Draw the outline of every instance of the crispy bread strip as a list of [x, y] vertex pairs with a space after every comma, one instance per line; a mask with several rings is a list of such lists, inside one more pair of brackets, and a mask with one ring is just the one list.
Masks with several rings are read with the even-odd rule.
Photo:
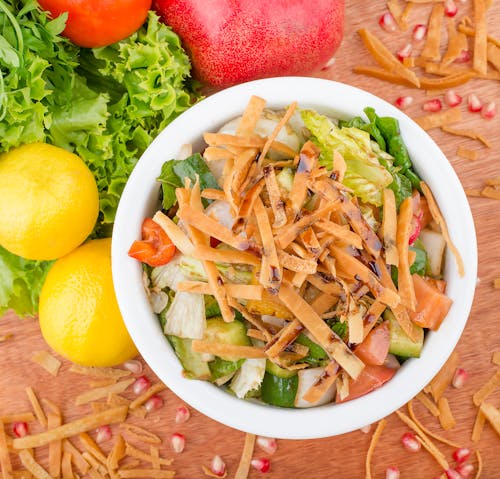
[[382, 234], [385, 250], [385, 259], [387, 264], [398, 266], [399, 260], [398, 248], [396, 244], [397, 224], [397, 212], [394, 192], [389, 189], [384, 189], [383, 194], [383, 211]]
[[[273, 131], [268, 137], [262, 149], [261, 154], [258, 161], [260, 166], [267, 155], [267, 154], [270, 149], [272, 149], [276, 139], [279, 133], [289, 120], [293, 114], [297, 106], [297, 102], [292, 102], [285, 113], [278, 123], [275, 127]], [[292, 149], [293, 153], [287, 156], [293, 157], [295, 156], [295, 152]]]
[[444, 6], [440, 4], [433, 5], [433, 8], [428, 23], [426, 41], [423, 49], [421, 53], [421, 57], [435, 61], [438, 61], [441, 57], [439, 48], [440, 46], [441, 28], [444, 15]]
[[421, 86], [416, 74], [402, 65], [402, 64], [383, 43], [366, 29], [360, 29], [358, 32], [365, 46], [376, 61], [385, 69], [392, 73], [396, 74], [405, 79], [417, 87]]
[[474, 0], [473, 4], [474, 6], [474, 23], [476, 30], [475, 32], [474, 43], [473, 64], [474, 70], [482, 74], [486, 74], [487, 68], [487, 28], [486, 11], [485, 0]]
[[462, 119], [461, 110], [457, 107], [456, 107], [437, 113], [433, 113], [416, 118], [415, 122], [420, 125], [423, 129], [427, 131], [433, 128], [441, 127], [444, 125], [448, 125], [454, 123], [460, 122]]
[[170, 218], [160, 211], [157, 211], [153, 217], [153, 221], [154, 221], [162, 228], [173, 243], [183, 254], [188, 255], [192, 255], [194, 252], [194, 247], [192, 243], [177, 224], [174, 223]]
[[285, 203], [282, 199], [274, 168], [272, 165], [268, 165], [263, 168], [264, 177], [271, 207], [274, 215], [273, 227], [278, 228], [284, 226], [287, 221], [287, 217], [285, 207]]
[[246, 433], [245, 438], [244, 446], [238, 467], [234, 477], [234, 479], [247, 479], [249, 473], [251, 460], [253, 455], [256, 437], [254, 434]]
[[326, 366], [324, 371], [313, 384], [306, 392], [303, 396], [304, 400], [312, 404], [318, 402], [326, 393], [335, 382], [338, 376], [340, 371], [338, 363], [336, 361], [332, 361]]
[[52, 440], [66, 438], [87, 431], [91, 430], [106, 424], [120, 423], [124, 421], [126, 417], [128, 408], [125, 406], [118, 406], [120, 407], [111, 408], [105, 411], [90, 414], [86, 416], [62, 425], [50, 431], [44, 432], [13, 439], [13, 445], [14, 449], [23, 449], [41, 446], [47, 444]]
[[371, 461], [375, 448], [386, 425], [387, 421], [383, 419], [379, 421], [379, 422], [371, 439], [370, 443], [366, 457], [365, 463], [366, 473], [365, 479], [372, 479], [371, 470]]
[[[263, 289], [261, 285], [231, 284], [226, 284], [225, 286], [228, 296], [240, 299], [260, 300], [262, 299]], [[179, 282], [178, 287], [178, 291], [185, 291], [198, 294], [211, 295], [212, 291], [210, 284], [205, 282], [195, 281], [189, 281], [187, 280]]]
[[266, 347], [264, 348], [268, 357], [273, 358], [285, 350], [289, 344], [293, 342], [304, 328], [298, 319], [295, 319], [289, 323], [271, 339], [271, 341], [267, 343]]
[[411, 225], [413, 214], [412, 198], [408, 197], [401, 203], [399, 213], [397, 224], [397, 233], [396, 238], [399, 257], [398, 260], [398, 280], [399, 294], [404, 305], [412, 311], [416, 310], [416, 297], [413, 282], [410, 271], [410, 265], [408, 260], [409, 246], [409, 239], [411, 232]]
[[337, 361], [340, 365], [352, 378], [357, 378], [365, 365], [359, 360], [345, 344], [328, 326], [317, 314], [307, 302], [295, 291], [291, 285], [285, 282], [280, 289], [279, 298], [285, 305], [309, 331], [318, 343], [328, 352], [331, 357]]
[[302, 148], [299, 155], [299, 161], [293, 182], [292, 188], [289, 199], [290, 205], [292, 212], [295, 217], [299, 215], [303, 205], [307, 196], [307, 187], [311, 173], [318, 163], [319, 151], [318, 147], [310, 141], [307, 141]]
[[425, 182], [421, 182], [420, 185], [423, 193], [428, 203], [429, 209], [433, 219], [437, 223], [446, 242], [448, 247], [454, 256], [457, 264], [458, 271], [460, 276], [463, 277], [465, 273], [463, 261], [459, 251], [458, 250], [450, 237], [446, 223], [442, 215], [431, 191]]
[[267, 101], [262, 98], [255, 95], [252, 95], [243, 114], [236, 130], [236, 136], [247, 136], [252, 135], [259, 119], [264, 109]]
[[226, 344], [218, 343], [202, 340], [192, 340], [192, 349], [194, 352], [214, 354], [215, 355], [224, 358], [233, 358], [237, 359], [242, 358], [265, 358], [266, 356], [264, 349], [251, 346], [245, 346]]
[[256, 218], [257, 224], [262, 242], [262, 260], [259, 280], [263, 287], [270, 291], [276, 291], [280, 286], [282, 279], [282, 271], [276, 249], [269, 217], [260, 197], [255, 199], [254, 208], [254, 213]]

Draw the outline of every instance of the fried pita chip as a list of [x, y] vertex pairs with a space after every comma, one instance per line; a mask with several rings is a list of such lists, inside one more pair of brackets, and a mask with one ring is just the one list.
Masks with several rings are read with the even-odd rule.
[[0, 420], [0, 463], [2, 474], [2, 479], [9, 479], [12, 475], [13, 470], [10, 458], [9, 451], [7, 443], [7, 439], [4, 428], [4, 423]]
[[440, 399], [452, 381], [455, 371], [457, 367], [459, 358], [458, 354], [454, 351], [451, 355], [447, 361], [438, 373], [432, 380], [429, 384], [431, 394], [433, 398], [436, 403]]
[[244, 445], [242, 453], [238, 467], [234, 477], [236, 479], [247, 479], [249, 474], [251, 458], [252, 459], [256, 437], [254, 434], [246, 433]]
[[29, 387], [25, 389], [25, 391], [31, 404], [36, 417], [39, 423], [45, 428], [47, 427], [47, 419], [45, 414], [39, 402], [37, 397], [32, 388], [33, 387]]
[[476, 406], [480, 406], [483, 401], [493, 392], [500, 386], [500, 369], [473, 395], [473, 402]]
[[252, 95], [243, 114], [236, 130], [236, 135], [241, 136], [248, 136], [253, 134], [258, 121], [259, 120], [264, 109], [266, 104], [266, 100], [255, 95]]
[[434, 5], [428, 22], [426, 40], [421, 55], [422, 58], [438, 61], [441, 58], [440, 49], [441, 27], [444, 16], [444, 6], [441, 4]]
[[451, 411], [447, 398], [441, 397], [438, 402], [439, 413], [439, 420], [442, 428], [445, 430], [453, 429], [455, 427], [456, 423]]
[[480, 407], [481, 411], [485, 417], [494, 429], [500, 437], [500, 411], [495, 407], [491, 404], [483, 402]]
[[427, 131], [431, 129], [459, 122], [462, 120], [462, 116], [461, 111], [458, 107], [456, 107], [437, 113], [433, 113], [416, 118], [415, 121], [421, 128]]
[[481, 409], [478, 409], [472, 432], [471, 439], [473, 442], [477, 442], [480, 440], [486, 419]]
[[370, 442], [365, 461], [365, 468], [366, 470], [365, 479], [372, 479], [371, 468], [371, 462], [374, 451], [376, 446], [385, 427], [387, 423], [386, 419], [382, 419], [378, 423]]
[[57, 376], [60, 366], [63, 363], [47, 351], [41, 350], [42, 351], [37, 351], [33, 353], [31, 357], [32, 361], [38, 364], [43, 368], [50, 374], [53, 376]]
[[67, 438], [96, 428], [103, 425], [123, 422], [127, 416], [127, 406], [120, 406], [96, 413], [93, 413], [62, 425], [52, 430], [19, 438], [13, 439], [13, 445], [14, 449], [23, 449], [42, 446], [54, 440]]
[[416, 87], [420, 87], [420, 82], [414, 72], [403, 66], [403, 65], [387, 48], [384, 43], [366, 29], [360, 29], [358, 32], [365, 46], [377, 63], [390, 73], [397, 75], [406, 80]]
[[126, 390], [135, 380], [134, 378], [130, 378], [117, 383], [102, 387], [93, 389], [85, 392], [76, 397], [75, 401], [75, 405], [81, 405], [107, 397], [110, 394], [117, 394], [122, 392]]
[[473, 64], [474, 70], [482, 74], [486, 74], [487, 70], [487, 22], [486, 15], [485, 0], [473, 0], [474, 12], [474, 16], [475, 32], [474, 43]]
[[112, 378], [119, 379], [131, 375], [130, 371], [123, 369], [103, 367], [89, 367], [81, 366], [76, 364], [72, 364], [69, 371], [77, 374], [89, 376], [97, 378]]
[[52, 479], [51, 475], [39, 464], [35, 460], [28, 450], [23, 450], [19, 452], [19, 456], [20, 460], [24, 467], [34, 475], [36, 479]]
[[477, 160], [480, 156], [480, 152], [477, 150], [473, 150], [460, 146], [458, 146], [456, 150], [456, 154], [460, 157], [468, 160], [473, 161]]

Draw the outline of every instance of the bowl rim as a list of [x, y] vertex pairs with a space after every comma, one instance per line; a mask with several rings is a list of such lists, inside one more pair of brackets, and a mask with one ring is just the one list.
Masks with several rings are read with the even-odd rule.
[[[112, 239], [112, 272], [118, 303], [128, 330], [140, 353], [158, 377], [181, 399], [207, 416], [230, 427], [254, 434], [289, 439], [305, 439], [325, 437], [350, 432], [372, 423], [392, 413], [411, 399], [426, 385], [445, 363], [456, 345], [466, 324], [473, 300], [477, 275], [477, 244], [472, 214], [464, 191], [454, 169], [432, 138], [403, 112], [379, 97], [353, 86], [330, 80], [306, 77], [275, 77], [244, 83], [218, 92], [204, 99], [181, 114], [157, 136], [138, 161], [123, 191], [116, 215]], [[312, 108], [342, 117], [361, 115], [364, 107], [373, 106], [378, 114], [392, 116], [399, 120], [401, 132], [417, 170], [429, 185], [447, 222], [449, 231], [464, 260], [466, 270], [464, 277], [459, 278], [454, 260], [448, 250], [445, 260], [445, 274], [453, 304], [439, 331], [427, 333], [421, 358], [406, 361], [399, 372], [381, 388], [352, 401], [306, 409], [285, 409], [239, 399], [205, 381], [193, 381], [183, 377], [180, 363], [162, 332], [158, 321], [151, 309], [142, 285], [142, 270], [140, 264], [126, 255], [131, 242], [140, 235], [140, 225], [157, 200], [158, 188], [155, 181], [165, 160], [175, 157], [182, 144], [198, 142], [203, 131], [210, 131], [242, 113], [251, 95], [257, 95], [266, 99], [270, 108], [282, 107], [296, 100], [299, 106]]]

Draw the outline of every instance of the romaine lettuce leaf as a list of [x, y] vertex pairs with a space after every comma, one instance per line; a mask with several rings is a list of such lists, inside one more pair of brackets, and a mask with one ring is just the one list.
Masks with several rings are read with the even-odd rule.
[[382, 192], [393, 180], [391, 175], [380, 163], [372, 147], [369, 133], [353, 127], [338, 128], [329, 118], [311, 110], [302, 110], [301, 115], [306, 127], [311, 133], [311, 139], [320, 149], [320, 163], [328, 168], [332, 168], [333, 153], [336, 149], [342, 154], [346, 162], [347, 168], [343, 183], [353, 190], [354, 194], [364, 202], [378, 206], [382, 206]]

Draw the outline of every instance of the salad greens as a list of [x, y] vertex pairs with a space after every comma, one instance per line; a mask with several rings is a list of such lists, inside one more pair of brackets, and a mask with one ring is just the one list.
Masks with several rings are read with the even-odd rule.
[[175, 189], [183, 186], [184, 179], [188, 178], [194, 183], [198, 175], [201, 189], [209, 188], [220, 189], [216, 179], [199, 153], [196, 153], [183, 160], [172, 160], [165, 163], [162, 168], [161, 173], [157, 180], [162, 184], [162, 203], [163, 209], [167, 210], [171, 208], [177, 201], [175, 193]]
[[[242, 399], [258, 399], [274, 406], [302, 408], [353, 399], [381, 386], [395, 374], [394, 363], [409, 357], [418, 357], [423, 346], [424, 329], [437, 330], [452, 302], [442, 292], [441, 274], [444, 248], [438, 237], [425, 242], [425, 236], [441, 234], [428, 228], [430, 217], [424, 218], [426, 203], [412, 183], [416, 177], [395, 118], [379, 117], [372, 108], [365, 109], [368, 122], [359, 117], [338, 122], [313, 110], [298, 109], [279, 139], [288, 149], [279, 157], [265, 155], [260, 165], [258, 147], [247, 147], [250, 160], [243, 167], [222, 154], [205, 160], [203, 151], [181, 160], [165, 161], [158, 179], [163, 208], [154, 215], [178, 250], [173, 258], [152, 269], [145, 267], [147, 291], [164, 333], [173, 346], [187, 377], [209, 381]], [[262, 110], [260, 114], [269, 132], [255, 119], [254, 131], [264, 136], [273, 133], [285, 112]], [[241, 116], [224, 125], [214, 143], [232, 153], [233, 142], [219, 142], [235, 136]], [[217, 188], [225, 187], [208, 206], [202, 203], [203, 190]], [[437, 269], [429, 274], [429, 258], [436, 258]], [[400, 212], [387, 189], [393, 189]], [[424, 309], [428, 300], [440, 307]], [[397, 262], [388, 257], [395, 246]], [[393, 284], [387, 274], [391, 268]], [[413, 287], [414, 305], [410, 301]], [[137, 258], [147, 264], [148, 258]]]
[[[93, 236], [102, 237], [110, 235], [119, 198], [129, 175], [138, 159], [155, 136], [174, 118], [191, 105], [196, 95], [189, 82], [190, 64], [177, 36], [151, 12], [145, 25], [130, 37], [115, 44], [97, 49], [81, 49], [60, 35], [65, 26], [66, 14], [51, 20], [40, 10], [36, 1], [0, 0], [0, 153], [20, 145], [38, 141], [51, 143], [77, 153], [89, 167], [95, 176], [100, 194], [100, 214]], [[0, 262], [4, 268], [0, 278], [1, 314], [11, 307], [20, 315], [36, 313], [40, 285], [49, 263], [32, 262], [13, 258], [4, 249], [0, 249]]]

